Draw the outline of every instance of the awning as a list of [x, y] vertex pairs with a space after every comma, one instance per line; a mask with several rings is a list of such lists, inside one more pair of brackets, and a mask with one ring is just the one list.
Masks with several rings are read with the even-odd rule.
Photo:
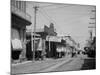
[[31, 36], [31, 33], [34, 37], [34, 35], [39, 37], [40, 35], [35, 33], [35, 35], [33, 32], [33, 34], [30, 32], [26, 32], [27, 37], [28, 36]]
[[17, 50], [15, 49], [20, 50], [22, 49], [22, 44], [21, 40], [17, 39], [14, 39], [11, 41], [13, 50]]
[[46, 41], [58, 42], [61, 42], [61, 38], [60, 38], [56, 36], [47, 36], [46, 39]]
[[66, 52], [66, 47], [57, 47], [57, 52]]

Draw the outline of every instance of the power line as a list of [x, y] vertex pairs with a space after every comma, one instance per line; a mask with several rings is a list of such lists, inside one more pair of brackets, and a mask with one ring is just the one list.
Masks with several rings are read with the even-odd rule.
[[40, 9], [39, 11], [45, 18], [49, 20], [50, 23], [51, 21]]
[[[59, 25], [54, 21], [56, 20], [54, 20], [49, 16], [45, 10], [44, 11], [42, 7], [42, 11], [40, 8], [39, 12], [44, 16], [46, 16], [44, 17], [48, 19], [50, 23], [54, 23], [57, 27], [58, 25], [58, 28], [60, 28]], [[55, 31], [57, 30], [55, 29], [54, 29]]]
[[54, 10], [63, 8], [70, 7], [74, 7], [72, 6], [68, 6], [66, 5], [64, 6], [65, 5], [58, 7], [50, 9], [48, 10]]
[[52, 4], [50, 5], [40, 6], [40, 8], [45, 8], [54, 6], [56, 5]]
[[[45, 8], [45, 9], [49, 7], [50, 8], [51, 6], [52, 9], [49, 10], [53, 10], [66, 7], [72, 7], [76, 5], [72, 4], [52, 4], [48, 5], [40, 6], [39, 2], [36, 2], [32, 3], [34, 2], [31, 3], [29, 2], [27, 3], [33, 5], [31, 6], [35, 5], [39, 7], [40, 8]], [[59, 7], [56, 6], [61, 6]], [[55, 7], [57, 8], [53, 8], [54, 7]], [[42, 3], [41, 2], [41, 4], [42, 4]], [[45, 4], [46, 4], [46, 3], [45, 2]]]
[[[45, 18], [49, 20], [48, 22], [51, 23], [51, 22], [55, 24], [56, 27], [57, 25], [59, 29], [60, 28], [58, 24], [50, 17], [48, 17], [48, 15], [43, 12], [45, 11], [38, 10]], [[56, 29], [55, 30], [56, 32]]]
[[52, 23], [52, 22], [56, 25], [58, 24], [50, 17], [49, 17], [41, 11], [39, 10], [40, 13], [44, 16], [46, 16], [44, 17], [50, 21], [47, 22]]
[[[50, 20], [56, 24], [56, 23], [47, 13], [43, 8], [39, 9], [42, 11], [43, 11], [43, 12]], [[42, 9], [43, 10], [41, 10], [41, 9]]]
[[[89, 26], [87, 27], [91, 29], [90, 34], [91, 41], [93, 38], [93, 30], [96, 35], [96, 22], [89, 22], [90, 25], [93, 25], [91, 26]], [[93, 21], [93, 20], [96, 21], [96, 16], [94, 17], [89, 18]], [[96, 13], [96, 10], [94, 9], [91, 10], [92, 13]]]

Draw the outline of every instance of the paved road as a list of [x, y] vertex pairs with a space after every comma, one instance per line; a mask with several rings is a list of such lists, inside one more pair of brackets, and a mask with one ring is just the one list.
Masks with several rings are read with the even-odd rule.
[[73, 58], [73, 60], [71, 60], [63, 64], [58, 67], [56, 67], [56, 68], [51, 70], [51, 72], [58, 71], [69, 71], [80, 70], [80, 67], [81, 69], [83, 62], [84, 64], [84, 60], [79, 58], [75, 58], [77, 57]]
[[[72, 58], [68, 57], [65, 57], [67, 58], [55, 59], [56, 60], [52, 59], [48, 59], [43, 61], [39, 61], [31, 62], [32, 61], [22, 64], [17, 64], [19, 65], [15, 64], [17, 65], [12, 65], [11, 69], [12, 67], [12, 69], [11, 73], [12, 71], [12, 74], [27, 73], [31, 73], [44, 72], [49, 72], [44, 70], [46, 70], [52, 67], [56, 65], [56, 67], [68, 61]], [[55, 68], [55, 67], [54, 67], [54, 68]]]
[[71, 71], [82, 70], [86, 70], [95, 69], [96, 67], [96, 65], [95, 58], [90, 58], [86, 57], [82, 56], [84, 57], [80, 56], [82, 57], [72, 58], [75, 60], [70, 60], [70, 61], [63, 64], [58, 67], [56, 67], [56, 68], [51, 70], [51, 72], [58, 71]]
[[30, 63], [32, 62], [29, 63], [18, 65], [12, 67], [12, 73], [15, 73], [13, 74], [18, 73], [29, 73], [44, 72], [48, 72], [63, 71], [71, 71], [80, 70], [95, 69], [95, 59], [91, 58], [87, 58], [87, 56], [81, 55], [79, 55], [79, 56], [71, 58], [66, 58], [55, 60], [40, 61], [34, 62], [36, 63]]

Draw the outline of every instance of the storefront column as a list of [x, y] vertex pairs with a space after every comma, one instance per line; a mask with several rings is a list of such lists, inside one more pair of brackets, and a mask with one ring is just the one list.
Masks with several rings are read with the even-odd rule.
[[26, 30], [24, 28], [24, 35], [23, 46], [23, 58], [26, 58]]

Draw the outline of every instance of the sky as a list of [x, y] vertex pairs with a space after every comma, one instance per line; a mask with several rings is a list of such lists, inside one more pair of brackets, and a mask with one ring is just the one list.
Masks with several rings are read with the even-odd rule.
[[32, 28], [34, 25], [34, 8], [32, 7], [37, 6], [39, 7], [37, 11], [36, 18], [36, 27], [37, 29], [45, 27], [43, 26], [45, 25], [49, 26], [51, 22], [55, 24], [54, 25], [55, 29], [58, 34], [58, 36], [68, 35], [72, 36], [72, 37], [74, 40], [82, 45], [85, 44], [86, 40], [88, 39], [90, 35], [89, 36], [89, 31], [91, 30], [93, 31], [93, 35], [95, 35], [94, 29], [88, 28], [88, 26], [95, 26], [95, 24], [89, 24], [90, 22], [93, 23], [96, 21], [93, 19], [92, 20], [89, 18], [94, 17], [95, 17], [95, 12], [91, 12], [91, 10], [95, 10], [95, 6], [85, 5], [81, 5], [69, 4], [65, 4], [49, 3], [43, 3], [39, 2], [41, 3], [31, 2], [32, 1], [28, 2], [27, 3], [27, 13], [31, 16], [31, 20], [32, 24], [31, 26], [27, 27], [27, 29], [32, 29]]

